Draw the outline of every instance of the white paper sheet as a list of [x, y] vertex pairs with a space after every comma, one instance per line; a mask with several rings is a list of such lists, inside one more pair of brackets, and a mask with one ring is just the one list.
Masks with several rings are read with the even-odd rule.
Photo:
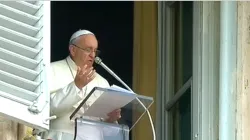
[[112, 86], [109, 88], [113, 90], [108, 90], [108, 92], [102, 93], [91, 105], [86, 111], [85, 109], [84, 115], [89, 116], [104, 118], [107, 118], [107, 114], [111, 112], [116, 109], [119, 109], [123, 107], [129, 103], [136, 98], [136, 94], [133, 93], [127, 90], [121, 88], [117, 86]]

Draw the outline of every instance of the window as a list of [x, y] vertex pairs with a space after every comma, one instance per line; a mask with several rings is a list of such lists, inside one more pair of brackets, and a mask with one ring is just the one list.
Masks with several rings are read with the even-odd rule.
[[220, 2], [159, 2], [159, 36], [159, 65], [157, 105], [157, 125], [158, 139], [173, 140], [191, 139], [198, 140], [213, 140], [219, 138], [219, 94], [220, 42]]
[[43, 2], [41, 1], [2, 1], [0, 3], [0, 107], [1, 105], [0, 111], [1, 115], [8, 118], [30, 126], [42, 129], [49, 129], [49, 121], [45, 121], [49, 116], [49, 105], [50, 99], [46, 77], [50, 60], [50, 1]]
[[178, 140], [191, 140], [192, 129], [191, 126], [192, 126], [191, 122], [192, 118], [191, 114], [192, 104], [191, 100], [192, 98], [192, 86], [193, 64], [193, 2], [164, 2], [161, 13], [159, 14], [163, 14], [161, 24], [163, 29], [160, 34], [161, 34], [162, 38], [159, 51], [160, 57], [160, 62], [161, 69], [160, 73], [161, 77], [159, 93], [161, 97], [161, 104], [165, 104], [161, 111], [166, 114], [161, 114], [161, 121], [165, 122], [165, 126], [161, 126], [161, 136], [157, 139]]
[[173, 59], [172, 63], [173, 71], [173, 92], [170, 96], [167, 102], [166, 106], [166, 110], [169, 115], [169, 123], [172, 123], [169, 128], [172, 140], [191, 140], [191, 96], [192, 68], [192, 53], [193, 49], [192, 29], [192, 14], [193, 16], [192, 7], [193, 2], [176, 2], [171, 5], [171, 9], [173, 14], [172, 26], [173, 30], [172, 34], [173, 38], [173, 43], [172, 47]]

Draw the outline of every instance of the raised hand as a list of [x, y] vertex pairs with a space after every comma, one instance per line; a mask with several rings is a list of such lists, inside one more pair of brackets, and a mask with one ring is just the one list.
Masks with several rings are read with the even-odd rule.
[[78, 66], [76, 75], [74, 81], [76, 85], [79, 89], [81, 89], [85, 86], [92, 80], [94, 79], [95, 75], [95, 69], [94, 71], [93, 67], [89, 67], [88, 69], [86, 64], [83, 68], [81, 68]]

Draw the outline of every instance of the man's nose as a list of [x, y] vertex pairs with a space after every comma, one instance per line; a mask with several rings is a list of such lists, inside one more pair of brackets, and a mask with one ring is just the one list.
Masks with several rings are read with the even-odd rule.
[[93, 59], [95, 57], [96, 53], [95, 51], [91, 51], [90, 55]]

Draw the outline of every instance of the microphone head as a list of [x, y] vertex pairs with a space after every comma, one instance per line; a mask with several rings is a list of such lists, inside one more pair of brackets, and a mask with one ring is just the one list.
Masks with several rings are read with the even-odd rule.
[[95, 57], [95, 63], [100, 64], [101, 64], [102, 60], [101, 58], [97, 57]]

